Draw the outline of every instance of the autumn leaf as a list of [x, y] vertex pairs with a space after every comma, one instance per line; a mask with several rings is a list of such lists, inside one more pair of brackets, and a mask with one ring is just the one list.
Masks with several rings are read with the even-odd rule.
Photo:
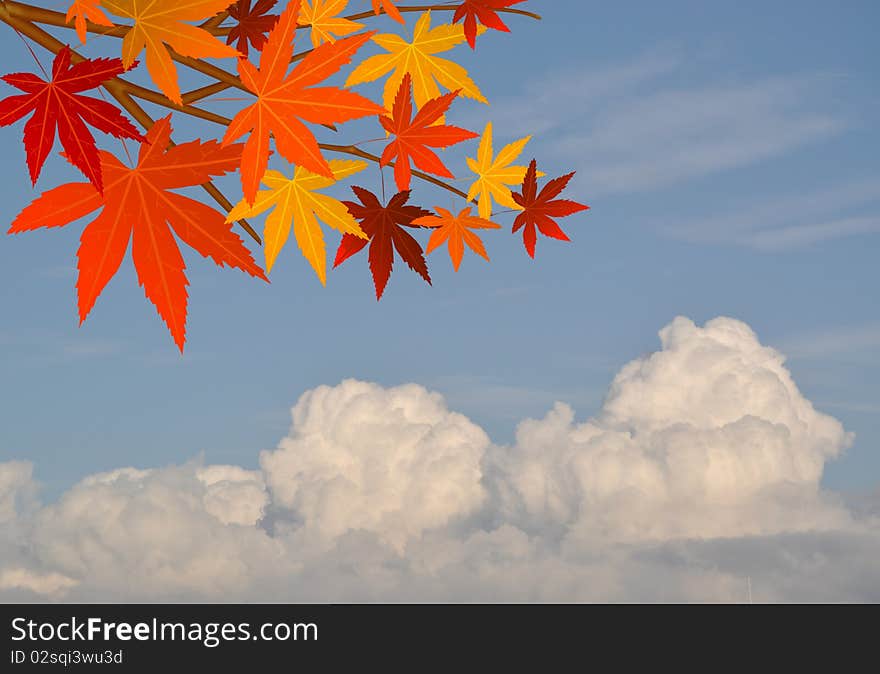
[[228, 7], [229, 0], [142, 0], [101, 0], [101, 4], [110, 12], [133, 21], [133, 26], [126, 34], [122, 42], [122, 59], [125, 66], [130, 67], [140, 52], [146, 48], [146, 66], [151, 79], [170, 100], [178, 104], [182, 103], [177, 74], [168, 47], [172, 48], [181, 55], [192, 57], [235, 57], [240, 54], [233, 48], [218, 41], [207, 30], [183, 22], [190, 21], [199, 21], [213, 16]]
[[259, 184], [268, 164], [270, 136], [274, 136], [276, 149], [282, 157], [312, 172], [330, 178], [334, 175], [322, 154], [315, 136], [298, 118], [313, 123], [337, 123], [386, 112], [383, 108], [360, 95], [334, 87], [317, 87], [313, 86], [335, 73], [348, 62], [372, 34], [368, 33], [341, 39], [332, 44], [324, 44], [309, 52], [288, 75], [287, 71], [293, 52], [293, 44], [301, 0], [291, 0], [270, 34], [261, 54], [259, 69], [243, 58], [238, 61], [238, 71], [245, 86], [257, 96], [256, 102], [238, 112], [229, 125], [222, 143], [227, 144], [250, 132], [242, 155], [241, 177], [244, 196], [248, 203], [254, 203]]
[[514, 233], [523, 228], [523, 239], [526, 250], [530, 257], [534, 258], [537, 237], [536, 228], [545, 236], [565, 241], [570, 240], [553, 218], [565, 217], [581, 211], [588, 210], [588, 206], [566, 199], [555, 199], [565, 188], [575, 172], [548, 181], [539, 194], [537, 188], [537, 178], [536, 161], [532, 159], [523, 182], [521, 193], [513, 193], [513, 199], [523, 211], [516, 218], [512, 229]]
[[420, 169], [443, 177], [455, 178], [435, 153], [428, 147], [447, 147], [478, 136], [474, 133], [454, 126], [434, 125], [447, 111], [458, 92], [449, 93], [427, 102], [413, 119], [412, 88], [408, 72], [401, 82], [400, 88], [395, 99], [391, 117], [379, 116], [382, 127], [395, 138], [386, 147], [380, 159], [380, 165], [384, 167], [396, 158], [394, 169], [395, 180], [399, 191], [408, 190], [411, 182], [411, 161]]
[[374, 283], [377, 300], [381, 299], [392, 271], [395, 249], [402, 260], [430, 285], [431, 281], [421, 244], [406, 231], [405, 227], [417, 228], [411, 222], [416, 218], [432, 215], [431, 212], [416, 206], [406, 206], [410, 196], [410, 191], [402, 191], [392, 197], [386, 206], [382, 205], [376, 195], [362, 187], [351, 186], [360, 203], [345, 201], [347, 209], [360, 223], [361, 229], [370, 238], [365, 239], [349, 234], [344, 234], [337, 251], [334, 267], [338, 266], [353, 255], [359, 252], [369, 243], [369, 263]]
[[490, 218], [492, 213], [492, 200], [505, 207], [520, 211], [520, 207], [514, 200], [508, 185], [521, 184], [527, 171], [525, 166], [511, 165], [520, 155], [532, 136], [528, 136], [506, 145], [493, 160], [493, 129], [491, 121], [486, 126], [479, 147], [476, 159], [466, 158], [470, 170], [479, 177], [470, 187], [467, 198], [472, 200], [479, 195], [478, 211], [481, 218]]
[[441, 92], [437, 83], [450, 91], [460, 90], [462, 95], [485, 103], [489, 103], [461, 65], [434, 55], [449, 50], [465, 41], [463, 27], [449, 24], [441, 25], [431, 29], [430, 20], [430, 11], [423, 13], [416, 24], [412, 42], [407, 42], [396, 34], [380, 34], [372, 38], [374, 42], [391, 53], [369, 57], [356, 67], [346, 81], [346, 87], [373, 81], [393, 71], [385, 84], [383, 101], [386, 108], [390, 108], [404, 76], [410, 73], [413, 82], [416, 105], [420, 108], [428, 101], [439, 96]]
[[372, 0], [373, 11], [375, 15], [379, 15], [383, 10], [390, 17], [401, 24], [405, 24], [405, 20], [397, 8], [392, 0]]
[[314, 47], [326, 42], [334, 43], [337, 37], [349, 34], [363, 28], [362, 24], [338, 16], [347, 8], [348, 0], [304, 0], [298, 22], [300, 26], [311, 26], [311, 40]]
[[54, 142], [56, 130], [69, 159], [99, 191], [103, 190], [101, 164], [94, 138], [87, 128], [86, 123], [117, 138], [128, 138], [140, 141], [144, 138], [116, 107], [102, 100], [77, 93], [97, 87], [102, 83], [125, 71], [119, 58], [86, 60], [71, 66], [71, 50], [66, 46], [58, 52], [53, 62], [51, 79], [47, 81], [31, 73], [16, 73], [3, 76], [3, 81], [27, 93], [8, 97], [0, 102], [0, 126], [8, 126], [31, 112], [35, 113], [24, 125], [24, 142], [31, 181], [35, 184]]
[[154, 304], [182, 353], [185, 341], [188, 281], [184, 273], [185, 265], [173, 233], [185, 243], [220, 266], [235, 267], [265, 280], [265, 275], [221, 213], [193, 199], [169, 190], [200, 184], [236, 169], [242, 146], [221, 147], [216, 141], [195, 141], [168, 148], [172, 129], [169, 116], [154, 123], [140, 149], [137, 166], [132, 169], [124, 165], [112, 154], [101, 150], [100, 158], [105, 179], [104, 194], [99, 194], [90, 183], [68, 183], [43, 193], [17, 216], [9, 230], [10, 234], [46, 227], [64, 226], [100, 208], [102, 212], [84, 228], [78, 252], [77, 294], [80, 323], [84, 321], [107, 283], [117, 272], [131, 240], [133, 261], [139, 282], [149, 300]]
[[66, 12], [65, 22], [69, 24], [73, 19], [78, 39], [84, 44], [87, 39], [87, 21], [100, 25], [110, 27], [114, 25], [105, 14], [98, 6], [100, 0], [74, 0]]
[[230, 29], [225, 44], [230, 45], [237, 40], [236, 48], [246, 58], [249, 54], [249, 44], [258, 52], [262, 50], [267, 35], [274, 26], [278, 19], [278, 14], [267, 14], [275, 5], [278, 0], [258, 0], [251, 8], [251, 0], [239, 0], [228, 7], [228, 12], [230, 17], [238, 23]]
[[471, 207], [465, 208], [456, 216], [446, 209], [435, 207], [436, 214], [413, 219], [412, 224], [435, 228], [430, 237], [427, 247], [428, 255], [446, 242], [454, 269], [458, 271], [464, 254], [465, 244], [473, 251], [488, 261], [489, 257], [481, 239], [471, 229], [500, 229], [500, 226], [485, 219], [471, 215]]
[[296, 168], [292, 179], [275, 170], [266, 171], [261, 182], [270, 189], [258, 192], [252, 206], [245, 200], [240, 201], [227, 216], [227, 222], [258, 216], [269, 209], [275, 208], [266, 220], [263, 237], [267, 273], [271, 270], [279, 253], [288, 239], [292, 223], [297, 242], [304, 256], [310, 263], [322, 284], [326, 286], [326, 257], [323, 233], [318, 220], [343, 233], [361, 237], [366, 236], [354, 218], [343, 203], [331, 197], [315, 192], [366, 168], [366, 162], [351, 160], [332, 160], [328, 163], [334, 177], [330, 178], [312, 172], [300, 166]]
[[478, 31], [478, 22], [486, 27], [505, 32], [511, 32], [498, 15], [497, 10], [521, 3], [525, 0], [464, 0], [461, 5], [457, 8], [453, 18], [453, 23], [457, 23], [464, 18], [464, 33], [471, 48], [475, 50], [475, 42]]

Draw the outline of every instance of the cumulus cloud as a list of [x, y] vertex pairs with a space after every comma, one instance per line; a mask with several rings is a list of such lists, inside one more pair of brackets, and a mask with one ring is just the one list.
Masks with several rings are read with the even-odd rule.
[[347, 381], [336, 387], [323, 386], [304, 394], [294, 409], [290, 435], [282, 440], [277, 450], [261, 454], [261, 464], [273, 497], [273, 503], [294, 512], [304, 526], [329, 539], [354, 529], [372, 532], [399, 549], [407, 539], [471, 513], [484, 499], [480, 461], [490, 443], [484, 431], [462, 415], [448, 410], [441, 396], [414, 384], [388, 389], [364, 382]]
[[615, 378], [599, 416], [582, 424], [573, 424], [574, 412], [560, 403], [543, 420], [523, 422], [518, 429], [516, 446], [496, 452], [501, 469], [499, 489], [510, 513], [538, 530], [551, 526], [575, 527], [582, 535], [620, 541], [682, 537], [723, 537], [841, 526], [848, 515], [818, 490], [824, 463], [839, 454], [852, 440], [837, 420], [819, 412], [800, 394], [777, 351], [761, 345], [748, 325], [729, 319], [715, 319], [702, 328], [680, 317], [661, 331], [661, 351], [627, 364]]
[[816, 410], [796, 387], [780, 353], [762, 345], [747, 324], [720, 317], [701, 327], [679, 317], [660, 332], [661, 349], [624, 366], [612, 382], [601, 410], [579, 424], [571, 407], [558, 403], [544, 418], [521, 421], [512, 446], [494, 445], [479, 426], [448, 407], [441, 396], [414, 384], [389, 388], [352, 380], [306, 392], [293, 408], [291, 429], [275, 449], [261, 452], [259, 470], [200, 463], [145, 470], [126, 468], [85, 478], [51, 504], [39, 505], [29, 463], [0, 463], [0, 597], [102, 600], [240, 600], [359, 601], [382, 600], [551, 601], [742, 601], [750, 578], [756, 600], [876, 600], [880, 594], [880, 573], [873, 562], [880, 553], [880, 523], [873, 508], [853, 509], [819, 486], [825, 464], [842, 453], [852, 439], [837, 420]]

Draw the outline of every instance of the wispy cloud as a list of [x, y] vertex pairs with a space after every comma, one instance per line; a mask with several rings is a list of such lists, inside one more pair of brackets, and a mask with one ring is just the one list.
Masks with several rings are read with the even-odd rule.
[[880, 232], [880, 215], [874, 217], [860, 218], [848, 218], [813, 224], [797, 225], [755, 233], [746, 240], [753, 247], [764, 250], [775, 250], [811, 244], [827, 240], [860, 234]]
[[593, 196], [651, 190], [773, 158], [842, 132], [847, 124], [841, 115], [824, 109], [815, 93], [830, 87], [825, 75], [796, 75], [720, 84], [717, 74], [701, 83], [681, 54], [674, 52], [654, 52], [629, 63], [568, 71], [560, 76], [526, 84], [524, 93], [491, 108], [498, 128], [510, 133], [536, 133], [556, 138], [549, 141], [555, 153], [579, 170], [578, 180]]
[[750, 205], [738, 204], [726, 214], [710, 214], [660, 226], [669, 235], [692, 242], [742, 245], [769, 251], [806, 245], [830, 239], [880, 231], [880, 175], [848, 183], [769, 198]]
[[784, 340], [781, 347], [791, 358], [802, 359], [827, 358], [834, 355], [880, 350], [880, 322], [872, 322], [861, 325], [840, 326], [795, 336]]

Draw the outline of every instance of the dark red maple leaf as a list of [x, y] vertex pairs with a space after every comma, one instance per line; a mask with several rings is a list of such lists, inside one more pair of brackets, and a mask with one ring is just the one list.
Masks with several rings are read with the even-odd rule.
[[412, 81], [410, 73], [406, 73], [401, 82], [394, 104], [391, 117], [379, 116], [383, 129], [396, 137], [385, 149], [380, 159], [380, 165], [385, 166], [395, 159], [394, 174], [398, 190], [409, 190], [411, 179], [410, 159], [419, 169], [448, 178], [455, 178], [435, 153], [429, 147], [444, 148], [479, 136], [472, 132], [458, 127], [435, 124], [446, 112], [458, 94], [458, 90], [427, 101], [413, 119]]
[[267, 14], [274, 6], [277, 0], [257, 0], [255, 5], [251, 7], [251, 0], [239, 0], [228, 8], [229, 16], [238, 22], [236, 26], [232, 27], [227, 37], [226, 44], [231, 44], [237, 39], [236, 47], [246, 58], [249, 53], [249, 43], [256, 51], [261, 52], [267, 39], [267, 35], [278, 20], [279, 16], [274, 14]]
[[498, 15], [497, 10], [521, 3], [525, 0], [465, 0], [456, 9], [452, 23], [457, 23], [464, 17], [464, 31], [467, 41], [471, 48], [475, 50], [475, 42], [477, 34], [477, 21], [486, 27], [505, 32], [511, 32]]
[[94, 88], [125, 71], [121, 59], [87, 59], [71, 66], [71, 50], [66, 46], [58, 52], [53, 62], [51, 79], [47, 81], [32, 73], [12, 73], [1, 77], [5, 82], [27, 93], [8, 97], [0, 101], [0, 126], [8, 126], [31, 112], [35, 113], [24, 125], [24, 143], [31, 181], [35, 184], [46, 159], [54, 143], [56, 127], [60, 141], [70, 162], [78, 168], [100, 193], [103, 189], [101, 164], [95, 142], [85, 123], [118, 138], [128, 138], [140, 141], [145, 139], [116, 107], [105, 101], [77, 93]]
[[573, 200], [555, 199], [566, 187], [575, 172], [548, 181], [539, 194], [537, 190], [537, 177], [536, 160], [531, 160], [522, 185], [522, 193], [512, 193], [514, 201], [524, 209], [515, 219], [512, 231], [515, 232], [524, 227], [523, 235], [524, 245], [530, 257], [534, 258], [537, 235], [536, 228], [545, 236], [565, 241], [571, 240], [553, 219], [567, 216], [590, 208]]
[[393, 196], [385, 207], [375, 195], [362, 187], [352, 186], [353, 191], [361, 203], [347, 201], [343, 202], [369, 238], [363, 239], [346, 233], [339, 244], [334, 264], [335, 268], [370, 243], [369, 263], [373, 277], [377, 300], [381, 298], [392, 271], [395, 250], [404, 262], [430, 285], [431, 281], [422, 247], [403, 227], [420, 228], [410, 223], [416, 218], [427, 216], [432, 213], [417, 206], [406, 206], [411, 191], [402, 191]]

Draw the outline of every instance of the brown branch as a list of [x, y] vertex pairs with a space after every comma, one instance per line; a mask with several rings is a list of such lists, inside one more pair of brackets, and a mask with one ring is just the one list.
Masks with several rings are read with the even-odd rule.
[[212, 28], [219, 27], [224, 20], [229, 17], [228, 11], [224, 10], [216, 15], [204, 21], [200, 26], [202, 28], [207, 30]]
[[[20, 3], [9, 0], [3, 0], [2, 4], [10, 17], [26, 21], [69, 28], [73, 28], [73, 22], [68, 23], [65, 19], [66, 14], [44, 8]], [[131, 27], [123, 25], [104, 26], [87, 21], [87, 32], [121, 38], [125, 36]]]
[[[182, 94], [183, 105], [178, 105], [160, 93], [117, 77], [101, 85], [147, 130], [154, 121], [131, 97], [134, 96], [158, 105], [227, 127], [231, 120], [215, 113], [192, 106], [192, 103], [232, 87], [251, 93], [235, 75], [202, 60], [183, 56], [168, 48], [174, 60], [216, 80], [215, 83]], [[0, 19], [55, 53], [65, 45], [38, 27], [33, 22], [68, 28], [73, 28], [61, 13], [8, 0], [0, 0]], [[319, 148], [361, 158], [379, 164], [380, 158], [353, 145], [341, 145], [320, 143]], [[87, 22], [88, 32], [115, 37], [124, 37], [131, 26], [117, 25], [108, 28]], [[416, 177], [466, 199], [466, 193], [424, 172], [412, 170]], [[201, 27], [215, 35], [226, 35], [230, 28], [218, 26], [229, 14], [222, 12], [203, 23]], [[445, 5], [399, 6], [400, 12], [435, 11], [452, 11], [456, 6]], [[228, 212], [233, 206], [211, 182], [201, 186]], [[502, 8], [498, 11], [541, 19], [537, 14], [512, 8]], [[242, 220], [238, 223], [260, 244], [261, 239], [246, 221]], [[354, 20], [375, 16], [372, 10], [344, 17]], [[291, 62], [304, 58], [312, 49], [293, 55]], [[72, 51], [74, 62], [82, 60], [81, 56]], [[337, 130], [333, 125], [323, 125], [332, 130]]]
[[[431, 5], [397, 6], [397, 9], [402, 13], [430, 11], [455, 11], [458, 5], [443, 5], [435, 4]], [[535, 13], [524, 10], [512, 8], [496, 8], [496, 12], [512, 14], [529, 17], [535, 20], [542, 20], [541, 16]], [[365, 11], [341, 17], [346, 20], [355, 21], [370, 18], [376, 16], [375, 12], [371, 10]], [[226, 35], [232, 28], [232, 26], [222, 26], [218, 23], [211, 25], [209, 32], [215, 35]], [[300, 24], [297, 29], [303, 29], [311, 27], [311, 24]], [[386, 14], [384, 8], [379, 10], [379, 14]]]
[[[66, 14], [9, 0], [2, 1], [8, 16], [20, 20], [72, 29], [74, 24], [66, 22]], [[228, 85], [244, 91], [248, 91], [239, 78], [223, 69], [202, 60], [182, 55], [167, 47], [172, 59], [182, 64]], [[131, 27], [126, 25], [102, 26], [87, 21], [87, 30], [92, 33], [113, 37], [121, 38], [125, 36]]]
[[[184, 102], [191, 103], [224, 91], [231, 86], [223, 82], [217, 82], [217, 83], [198, 88], [183, 94], [182, 98]], [[303, 59], [315, 49], [310, 49], [299, 53], [294, 54], [291, 58], [290, 63], [293, 63]], [[335, 127], [328, 125], [323, 125], [335, 131]]]
[[[131, 97], [130, 87], [142, 88], [117, 78], [113, 78], [106, 81], [101, 86], [147, 131], [155, 122]], [[48, 50], [56, 54], [66, 46], [61, 42], [29, 21], [20, 19], [10, 15], [7, 5], [11, 3], [2, 2], [0, 6], [0, 19], [22, 34], [28, 37]], [[232, 205], [210, 180], [201, 186], [211, 197], [228, 212], [232, 209]], [[238, 222], [257, 243], [262, 243], [260, 237], [244, 219]], [[75, 51], [71, 50], [71, 62], [76, 63], [86, 60]]]
[[[345, 154], [368, 160], [378, 164], [380, 163], [380, 157], [364, 151], [353, 145], [347, 146], [319, 143], [319, 147], [324, 150]], [[430, 175], [414, 169], [410, 172], [418, 178], [442, 188], [467, 200], [468, 195], [464, 192]], [[394, 162], [390, 162], [388, 166], [394, 167]], [[476, 199], [471, 201], [476, 204]]]
[[190, 104], [226, 90], [229, 88], [225, 83], [217, 82], [212, 84], [204, 86], [182, 94], [182, 99], [185, 104]]
[[[140, 86], [124, 82], [130, 93], [153, 103], [211, 121], [225, 119], [207, 111], [189, 107], [188, 104], [233, 87], [252, 95], [251, 91], [243, 85], [240, 78], [219, 67], [200, 59], [181, 55], [166, 44], [172, 59], [217, 81], [216, 83], [183, 95], [184, 106], [178, 105], [162, 94]], [[65, 15], [60, 13], [11, 1], [1, 3], [8, 8], [11, 16], [22, 21], [35, 22], [69, 28], [73, 27], [65, 21]], [[118, 37], [123, 37], [129, 26], [116, 26], [112, 28], [88, 24], [94, 27], [96, 33]], [[302, 59], [308, 52], [293, 56], [291, 62]], [[336, 126], [324, 124], [325, 128], [336, 131]], [[119, 28], [126, 28], [120, 33]]]
[[[406, 6], [398, 6], [397, 8], [401, 13], [431, 11], [456, 11], [457, 5], [436, 5]], [[495, 12], [514, 14], [524, 16], [537, 20], [542, 20], [541, 16], [532, 12], [513, 8], [496, 8]], [[354, 21], [368, 18], [376, 14], [372, 11], [366, 11], [344, 17], [346, 19]], [[379, 14], [385, 14], [384, 8], [381, 8]]]

